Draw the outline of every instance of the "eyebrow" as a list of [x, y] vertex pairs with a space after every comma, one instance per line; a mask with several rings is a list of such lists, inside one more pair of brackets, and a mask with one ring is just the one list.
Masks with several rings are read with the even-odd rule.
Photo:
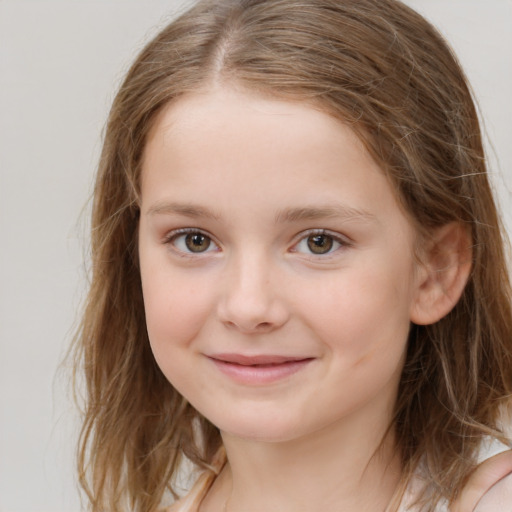
[[[367, 211], [336, 203], [326, 205], [307, 207], [299, 207], [283, 209], [276, 214], [275, 219], [275, 224], [297, 222], [305, 220], [313, 220], [327, 218], [342, 218], [348, 220], [354, 220], [369, 221], [375, 219], [375, 215]], [[176, 214], [194, 218], [206, 218], [216, 220], [221, 218], [220, 214], [208, 208], [190, 203], [185, 203], [167, 202], [166, 201], [157, 203], [148, 209], [147, 215], [153, 215], [160, 214], [169, 215]]]
[[318, 207], [303, 207], [286, 209], [278, 212], [275, 219], [276, 223], [294, 222], [306, 220], [313, 220], [325, 218], [343, 218], [349, 220], [356, 220], [369, 221], [375, 219], [375, 215], [367, 211], [336, 203]]
[[207, 208], [189, 203], [159, 202], [149, 208], [146, 215], [165, 214], [169, 215], [173, 214], [177, 214], [193, 218], [209, 218], [215, 220], [219, 220], [221, 215]]

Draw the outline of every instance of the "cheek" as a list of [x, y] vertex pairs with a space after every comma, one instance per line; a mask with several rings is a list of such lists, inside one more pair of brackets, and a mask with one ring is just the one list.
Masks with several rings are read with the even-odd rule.
[[203, 327], [211, 312], [211, 306], [213, 299], [211, 295], [211, 289], [203, 279], [191, 279], [186, 272], [170, 272], [164, 268], [152, 267], [148, 273], [142, 264], [141, 266], [142, 285], [145, 309], [147, 329], [151, 345], [156, 357], [158, 351], [172, 350], [173, 347], [188, 346]]
[[382, 274], [368, 273], [369, 282], [363, 279], [347, 280], [329, 285], [330, 300], [310, 300], [308, 310], [310, 323], [309, 327], [318, 337], [331, 360], [326, 381], [328, 385], [323, 391], [333, 415], [354, 410], [374, 399], [383, 401], [378, 411], [392, 409], [403, 364], [410, 325], [408, 314], [408, 288], [394, 286], [392, 281]]
[[320, 292], [309, 296], [306, 302], [310, 327], [338, 357], [343, 358], [349, 363], [355, 364], [370, 357], [374, 353], [385, 359], [387, 353], [401, 354], [405, 345], [410, 326], [409, 311], [411, 298], [410, 287], [404, 275], [391, 269], [382, 270], [375, 269], [364, 272], [342, 276], [327, 283]]

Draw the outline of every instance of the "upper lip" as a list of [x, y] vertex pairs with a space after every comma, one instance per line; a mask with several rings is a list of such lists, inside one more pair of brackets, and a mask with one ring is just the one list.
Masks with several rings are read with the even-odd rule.
[[212, 359], [224, 362], [246, 366], [257, 365], [281, 364], [285, 363], [312, 359], [312, 357], [298, 356], [274, 355], [247, 355], [232, 353], [222, 353], [220, 354], [215, 354], [208, 356]]

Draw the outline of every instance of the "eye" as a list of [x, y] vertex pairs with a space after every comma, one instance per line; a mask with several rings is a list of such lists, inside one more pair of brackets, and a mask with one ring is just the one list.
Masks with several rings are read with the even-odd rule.
[[185, 230], [171, 233], [166, 239], [165, 243], [171, 244], [174, 248], [183, 253], [191, 253], [198, 254], [218, 250], [218, 247], [208, 235], [200, 231], [194, 230]]
[[334, 245], [334, 241], [332, 237], [327, 235], [321, 234], [306, 237], [306, 242], [309, 250], [315, 254], [325, 254], [331, 251]]
[[320, 230], [310, 233], [299, 241], [293, 248], [293, 252], [297, 252], [315, 255], [326, 255], [336, 251], [341, 247], [349, 245], [349, 243], [339, 236]]

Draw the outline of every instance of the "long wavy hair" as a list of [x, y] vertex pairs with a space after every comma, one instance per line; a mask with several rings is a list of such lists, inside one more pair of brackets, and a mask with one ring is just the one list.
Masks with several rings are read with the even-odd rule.
[[489, 435], [507, 442], [500, 423], [500, 412], [512, 393], [512, 326], [511, 293], [502, 228], [489, 183], [477, 112], [464, 73], [443, 38], [424, 18], [397, 0], [208, 0], [200, 2], [171, 23], [141, 51], [118, 91], [108, 119], [94, 193], [91, 248], [92, 262], [90, 289], [75, 343], [77, 372], [85, 375], [86, 391], [78, 460], [80, 479], [95, 512], [114, 512], [128, 509], [139, 512], [154, 512], [173, 486], [182, 461], [189, 460], [198, 468], [208, 468], [221, 443], [219, 430], [192, 408], [167, 381], [153, 359], [146, 329], [137, 254], [141, 161], [147, 135], [160, 109], [184, 95], [220, 82], [234, 82], [246, 90], [292, 101], [306, 102], [351, 125], [393, 184], [401, 203], [425, 237], [433, 228], [455, 221], [465, 224], [472, 235], [472, 270], [461, 300], [447, 316], [432, 326], [412, 326], [393, 422], [405, 482], [422, 467], [429, 480], [421, 497], [430, 511], [440, 499], [453, 500], [473, 467], [481, 441]]

